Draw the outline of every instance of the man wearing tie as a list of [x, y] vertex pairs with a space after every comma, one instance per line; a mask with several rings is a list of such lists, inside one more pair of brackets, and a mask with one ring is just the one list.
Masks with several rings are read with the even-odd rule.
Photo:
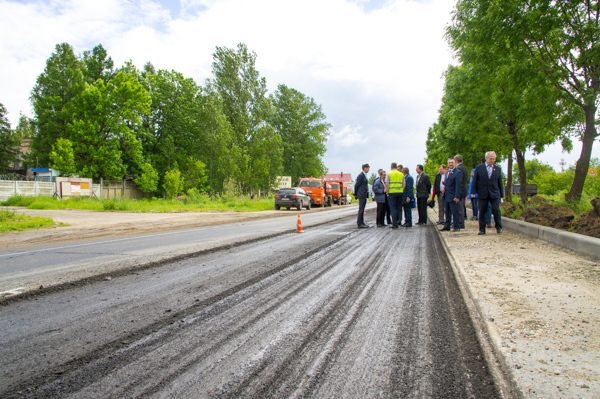
[[416, 188], [416, 192], [418, 215], [418, 224], [427, 224], [427, 201], [429, 197], [431, 189], [431, 183], [428, 175], [423, 172], [423, 165], [418, 164], [416, 168], [417, 175]]
[[[495, 165], [496, 157], [496, 152], [490, 151], [485, 154], [486, 163], [476, 166], [473, 181], [473, 186], [478, 198], [480, 215], [485, 215], [487, 211], [488, 206], [491, 206], [493, 216], [497, 233], [502, 233], [501, 215], [499, 206], [501, 200], [504, 196], [504, 190], [502, 178], [502, 173], [501, 168]], [[486, 234], [486, 229], [485, 218], [480, 216], [479, 219], [479, 235]]]
[[446, 175], [444, 196], [446, 219], [444, 226], [440, 231], [450, 231], [451, 222], [452, 220], [452, 231], [456, 232], [460, 231], [460, 224], [458, 210], [461, 195], [463, 178], [462, 173], [459, 169], [455, 168], [455, 162], [454, 158], [448, 158], [448, 164], [449, 170]]
[[438, 212], [438, 220], [437, 224], [442, 226], [445, 222], [445, 217], [444, 192], [445, 180], [447, 169], [446, 165], [441, 164], [439, 168], [435, 179], [433, 189], [432, 198], [434, 201], [437, 194]]
[[362, 172], [358, 175], [355, 183], [354, 192], [354, 196], [359, 200], [359, 204], [357, 220], [357, 228], [369, 228], [369, 226], [364, 223], [364, 212], [366, 205], [369, 193], [368, 188], [368, 180], [367, 173], [369, 172], [370, 168], [369, 164], [362, 164]]

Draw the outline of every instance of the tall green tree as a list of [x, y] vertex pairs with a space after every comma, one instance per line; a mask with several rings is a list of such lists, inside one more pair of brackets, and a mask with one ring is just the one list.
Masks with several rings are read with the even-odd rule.
[[7, 111], [2, 103], [0, 103], [0, 173], [5, 173], [7, 170], [10, 163], [15, 160], [16, 151], [14, 147], [20, 144], [19, 138], [11, 128], [6, 115]]
[[107, 52], [101, 44], [99, 44], [90, 51], [84, 51], [82, 60], [84, 65], [83, 71], [85, 80], [90, 84], [95, 82], [99, 79], [103, 80], [106, 84], [115, 75], [114, 64], [110, 56], [109, 57]]
[[82, 175], [96, 178], [119, 179], [129, 176], [133, 177], [137, 175], [143, 164], [142, 147], [134, 131], [135, 127], [141, 123], [141, 115], [148, 112], [150, 104], [150, 96], [134, 77], [120, 71], [106, 85], [101, 79], [90, 85], [85, 83], [85, 88], [73, 101], [75, 110], [73, 120], [68, 126], [71, 140], [74, 146], [76, 169], [81, 171]]
[[201, 132], [198, 122], [198, 98], [202, 90], [191, 78], [185, 78], [180, 72], [161, 70], [156, 71], [151, 64], [146, 64], [141, 75], [141, 83], [150, 94], [151, 98], [150, 112], [143, 116], [142, 128], [138, 133], [144, 149], [144, 156], [156, 169], [159, 175], [164, 175], [166, 171], [178, 167], [183, 171], [187, 170], [190, 157], [196, 157], [201, 148]]
[[39, 166], [49, 166], [50, 162], [49, 156], [52, 147], [59, 138], [68, 138], [68, 126], [73, 120], [75, 111], [73, 105], [73, 99], [82, 92], [84, 79], [83, 72], [84, 64], [75, 54], [72, 47], [67, 42], [56, 45], [55, 51], [46, 62], [46, 66], [43, 73], [39, 75], [32, 91], [31, 98], [35, 115], [37, 133], [31, 143], [31, 158], [37, 160]]
[[322, 159], [326, 151], [326, 143], [331, 125], [326, 122], [326, 117], [320, 105], [316, 103], [314, 99], [298, 91], [281, 83], [271, 97], [273, 102], [274, 111], [270, 121], [281, 138], [283, 149], [283, 173], [292, 177], [292, 181], [296, 181], [303, 176], [323, 176], [327, 171]]
[[19, 138], [23, 139], [27, 137], [31, 138], [36, 135], [36, 131], [35, 120], [24, 115], [20, 113], [19, 121], [17, 127], [15, 128], [15, 132]]
[[213, 56], [214, 61], [212, 65], [214, 77], [210, 83], [210, 88], [218, 94], [222, 102], [224, 113], [233, 129], [233, 140], [232, 145], [236, 148], [234, 161], [238, 167], [238, 174], [233, 177], [240, 189], [244, 192], [249, 193], [258, 190], [268, 190], [274, 185], [277, 175], [281, 170], [281, 152], [276, 150], [276, 145], [280, 138], [276, 137], [276, 132], [268, 123], [272, 110], [271, 102], [266, 94], [267, 90], [265, 77], [261, 77], [255, 66], [256, 60], [256, 53], [250, 52], [245, 44], [239, 43], [236, 50], [218, 46]]
[[223, 193], [225, 184], [228, 180], [235, 181], [234, 177], [240, 175], [241, 165], [236, 162], [241, 156], [239, 148], [233, 145], [233, 130], [223, 111], [222, 102], [214, 92], [196, 97], [196, 103], [197, 121], [201, 134], [199, 138], [200, 142], [197, 158], [206, 164], [207, 190], [212, 193]]
[[475, 32], [490, 46], [494, 46], [499, 51], [512, 52], [519, 48], [526, 52], [533, 65], [545, 74], [553, 83], [565, 102], [581, 110], [585, 127], [580, 133], [582, 151], [576, 166], [573, 184], [565, 199], [571, 201], [579, 201], [582, 192], [594, 142], [598, 136], [597, 124], [600, 89], [600, 2], [585, 0], [562, 1], [544, 0], [511, 0], [501, 1], [475, 0], [459, 0], [454, 15], [457, 27]]

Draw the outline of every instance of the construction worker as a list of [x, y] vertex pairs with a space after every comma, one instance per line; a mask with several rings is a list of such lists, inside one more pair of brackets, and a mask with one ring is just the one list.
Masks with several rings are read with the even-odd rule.
[[402, 219], [402, 203], [403, 193], [404, 175], [400, 170], [402, 169], [402, 165], [397, 165], [395, 162], [391, 164], [391, 170], [389, 173], [389, 182], [388, 191], [389, 195], [388, 197], [392, 222], [391, 228], [397, 229]]

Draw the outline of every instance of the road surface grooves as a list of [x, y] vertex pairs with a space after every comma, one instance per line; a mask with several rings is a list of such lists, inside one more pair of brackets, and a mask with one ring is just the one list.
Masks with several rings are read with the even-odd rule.
[[0, 397], [69, 398], [178, 397], [255, 398], [382, 398], [397, 397], [492, 398], [497, 396], [449, 264], [433, 226], [394, 230], [385, 228], [355, 229], [352, 217], [309, 229], [305, 234], [291, 233], [146, 269], [112, 279], [8, 303], [0, 307]]

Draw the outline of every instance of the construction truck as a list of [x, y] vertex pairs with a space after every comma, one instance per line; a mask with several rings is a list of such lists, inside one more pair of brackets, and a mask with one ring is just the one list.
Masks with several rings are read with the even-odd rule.
[[302, 188], [307, 194], [311, 200], [311, 206], [320, 205], [324, 207], [331, 206], [333, 202], [331, 192], [331, 185], [327, 183], [324, 179], [315, 178], [313, 177], [304, 177], [299, 180], [298, 187]]
[[347, 202], [348, 187], [346, 183], [341, 181], [328, 181], [327, 184], [331, 186], [331, 195], [333, 203], [340, 205], [345, 205], [349, 202]]

